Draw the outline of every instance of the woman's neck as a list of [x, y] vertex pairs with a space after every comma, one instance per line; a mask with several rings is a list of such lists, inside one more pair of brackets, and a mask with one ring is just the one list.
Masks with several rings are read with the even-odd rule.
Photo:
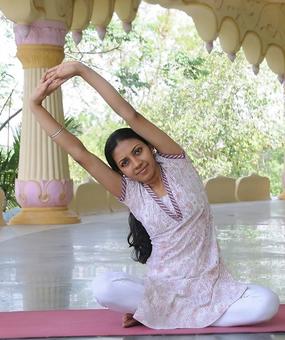
[[157, 166], [153, 176], [148, 183], [144, 183], [147, 184], [157, 195], [157, 196], [161, 197], [167, 194], [167, 192], [164, 185], [161, 174], [161, 172], [159, 164], [157, 164]]

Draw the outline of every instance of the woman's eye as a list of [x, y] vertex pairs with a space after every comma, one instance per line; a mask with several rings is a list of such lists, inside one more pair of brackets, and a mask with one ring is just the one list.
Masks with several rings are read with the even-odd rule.
[[123, 160], [121, 163], [121, 167], [123, 167], [127, 165], [128, 165], [128, 160]]
[[142, 148], [140, 147], [136, 149], [135, 150], [135, 154], [140, 154], [142, 152]]

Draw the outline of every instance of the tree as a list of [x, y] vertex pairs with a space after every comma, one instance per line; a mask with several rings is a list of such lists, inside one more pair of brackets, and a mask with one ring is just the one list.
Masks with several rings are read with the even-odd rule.
[[[188, 16], [182, 12], [159, 9], [156, 15], [145, 20], [147, 7], [142, 6], [133, 27], [133, 31], [128, 35], [124, 33], [118, 20], [113, 20], [103, 43], [98, 39], [94, 27], [90, 26], [84, 31], [83, 40], [77, 48], [68, 34], [65, 50], [67, 58], [80, 60], [97, 70], [115, 85], [119, 92], [140, 111], [166, 131], [185, 148], [190, 155], [203, 178], [221, 174], [237, 177], [254, 172], [269, 176], [271, 180], [273, 193], [278, 194], [281, 189], [280, 175], [283, 167], [284, 139], [284, 121], [282, 89], [264, 63], [257, 77], [253, 75], [242, 53], [239, 53], [235, 62], [231, 64], [217, 45], [212, 54], [208, 56]], [[78, 77], [63, 86], [63, 93], [69, 92], [68, 100], [64, 97], [65, 110], [70, 116], [78, 117], [85, 135], [79, 136], [89, 149], [104, 159], [103, 151], [105, 140], [112, 131], [124, 124], [102, 101], [90, 87]], [[87, 176], [86, 171], [71, 161], [71, 173], [75, 181], [81, 182]]]
[[[74, 53], [75, 48], [70, 42], [68, 56], [76, 58], [80, 53], [80, 59], [91, 66], [99, 69], [136, 108], [166, 131], [183, 146], [192, 158], [201, 175], [205, 178], [220, 174], [236, 177], [256, 172], [270, 177], [274, 194], [278, 194], [281, 189], [280, 175], [283, 167], [283, 161], [280, 156], [284, 153], [284, 140], [283, 135], [284, 127], [282, 89], [263, 63], [259, 77], [254, 76], [241, 52], [232, 65], [218, 46], [209, 57], [204, 50], [193, 26], [189, 26], [189, 17], [176, 11], [161, 11], [155, 18], [146, 20], [144, 14], [138, 16], [132, 33], [125, 37], [117, 21], [112, 22], [109, 33], [103, 43], [95, 39], [91, 26], [85, 39], [80, 45], [81, 52]], [[89, 100], [88, 107], [79, 108], [81, 116], [92, 122], [82, 139], [91, 150], [103, 157], [103, 144], [110, 132], [123, 124], [102, 102], [93, 91], [89, 94], [95, 100]], [[87, 174], [82, 170], [75, 170], [80, 182]], [[84, 84], [77, 80], [76, 85], [84, 88]], [[88, 52], [90, 45], [94, 48]], [[95, 114], [91, 108], [96, 108]]]

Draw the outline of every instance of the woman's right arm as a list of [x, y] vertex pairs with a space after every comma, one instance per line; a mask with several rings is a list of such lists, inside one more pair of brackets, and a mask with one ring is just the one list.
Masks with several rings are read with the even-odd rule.
[[108, 166], [95, 155], [88, 151], [79, 139], [68, 131], [64, 129], [58, 134], [56, 135], [57, 132], [61, 130], [61, 126], [42, 105], [42, 101], [50, 94], [56, 90], [63, 82], [54, 82], [51, 80], [44, 81], [44, 79], [34, 91], [30, 99], [30, 107], [40, 125], [47, 133], [50, 136], [54, 135], [53, 140], [69, 154], [70, 154], [72, 158], [88, 171], [90, 175], [96, 179], [100, 183], [110, 192], [116, 197], [120, 197], [121, 193], [121, 176]]

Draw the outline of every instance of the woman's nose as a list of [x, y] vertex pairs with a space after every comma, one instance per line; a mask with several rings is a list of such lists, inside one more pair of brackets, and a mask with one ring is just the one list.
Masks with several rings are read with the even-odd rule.
[[140, 167], [141, 163], [141, 160], [137, 158], [134, 157], [133, 162], [134, 167], [136, 168]]

